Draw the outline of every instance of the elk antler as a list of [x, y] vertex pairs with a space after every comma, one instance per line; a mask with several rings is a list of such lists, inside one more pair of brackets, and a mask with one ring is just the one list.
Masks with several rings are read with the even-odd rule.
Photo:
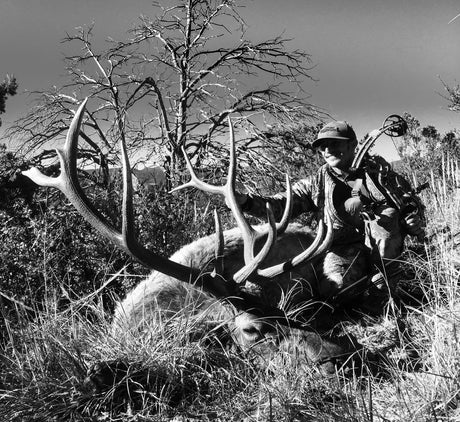
[[60, 161], [61, 171], [59, 177], [50, 177], [43, 174], [35, 167], [23, 173], [40, 186], [57, 188], [62, 191], [80, 214], [99, 232], [146, 267], [160, 272], [184, 282], [197, 284], [209, 293], [217, 297], [226, 298], [236, 306], [248, 310], [258, 307], [262, 309], [267, 308], [267, 313], [280, 316], [280, 322], [287, 320], [277, 308], [268, 308], [255, 297], [245, 294], [240, 297], [233, 297], [235, 284], [241, 284], [253, 275], [263, 280], [267, 280], [306, 262], [326, 249], [332, 237], [332, 223], [327, 221], [328, 230], [324, 236], [325, 222], [320, 222], [317, 238], [309, 248], [297, 256], [286, 262], [269, 268], [258, 269], [275, 242], [277, 233], [285, 230], [289, 222], [292, 199], [290, 184], [287, 177], [287, 204], [280, 223], [275, 223], [273, 213], [268, 204], [267, 211], [269, 223], [268, 235], [264, 245], [258, 253], [254, 254], [255, 242], [262, 234], [254, 230], [246, 220], [235, 196], [236, 161], [233, 128], [230, 121], [231, 158], [227, 183], [223, 186], [214, 186], [201, 181], [196, 176], [188, 159], [187, 164], [191, 172], [191, 181], [180, 187], [193, 186], [209, 192], [223, 194], [228, 201], [231, 209], [243, 234], [245, 266], [230, 280], [225, 283], [215, 276], [223, 273], [223, 238], [220, 223], [216, 222], [217, 231], [216, 254], [216, 264], [214, 273], [202, 273], [199, 269], [186, 266], [167, 259], [140, 245], [136, 239], [133, 206], [133, 190], [130, 166], [124, 140], [121, 140], [121, 155], [123, 171], [122, 231], [112, 226], [106, 219], [92, 204], [82, 189], [78, 180], [77, 167], [77, 150], [79, 136], [87, 99], [79, 107], [71, 122], [64, 147], [56, 150]]
[[[332, 241], [333, 232], [331, 219], [329, 213], [325, 215], [327, 223], [320, 219], [317, 235], [313, 243], [306, 250], [287, 261], [268, 268], [261, 269], [259, 268], [269, 253], [276, 240], [277, 235], [285, 231], [289, 223], [292, 210], [292, 190], [288, 175], [286, 175], [287, 195], [286, 203], [282, 218], [279, 223], [275, 223], [274, 216], [269, 203], [267, 205], [268, 232], [264, 245], [256, 255], [255, 246], [257, 240], [264, 235], [253, 228], [246, 219], [236, 198], [235, 190], [236, 170], [236, 157], [233, 125], [230, 118], [228, 118], [230, 133], [230, 161], [226, 185], [219, 186], [213, 185], [199, 179], [196, 174], [184, 148], [182, 149], [191, 177], [190, 181], [173, 189], [171, 192], [188, 187], [194, 187], [206, 192], [223, 195], [233, 215], [242, 234], [244, 246], [244, 256], [245, 266], [232, 276], [237, 285], [242, 285], [250, 277], [257, 273], [259, 281], [268, 280], [303, 264], [325, 251]], [[323, 233], [327, 225], [327, 234]]]
[[44, 187], [52, 187], [61, 190], [81, 215], [96, 229], [105, 237], [147, 267], [158, 271], [188, 283], [192, 282], [197, 283], [209, 292], [219, 297], [226, 296], [232, 292], [223, 291], [224, 286], [209, 275], [200, 273], [199, 269], [188, 267], [165, 258], [145, 248], [136, 241], [133, 207], [133, 192], [131, 172], [125, 144], [122, 137], [121, 146], [121, 152], [123, 168], [123, 193], [122, 216], [122, 228], [121, 232], [114, 228], [90, 202], [80, 185], [77, 172], [77, 150], [79, 134], [87, 100], [84, 100], [73, 117], [67, 136], [64, 148], [56, 150], [60, 160], [61, 172], [59, 176], [54, 178], [44, 175], [35, 167], [23, 173], [37, 184]]

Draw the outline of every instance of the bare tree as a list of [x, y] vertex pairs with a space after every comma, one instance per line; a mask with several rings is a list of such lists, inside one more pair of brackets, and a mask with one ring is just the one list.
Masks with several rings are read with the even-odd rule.
[[203, 152], [219, 154], [220, 142], [209, 143], [212, 135], [214, 139], [225, 129], [227, 116], [240, 116], [250, 134], [241, 142], [253, 142], [255, 138], [254, 128], [267, 119], [275, 121], [299, 121], [316, 117], [316, 109], [307, 102], [301, 84], [310, 77], [311, 63], [309, 55], [303, 51], [287, 49], [288, 39], [278, 36], [268, 40], [253, 42], [245, 39], [245, 23], [234, 0], [174, 0], [171, 8], [154, 4], [157, 15], [153, 18], [142, 16], [125, 41], [108, 40], [103, 50], [98, 51], [93, 43], [92, 28], [80, 28], [76, 34], [67, 36], [64, 42], [80, 48], [77, 52], [67, 57], [68, 82], [62, 87], [36, 93], [37, 105], [31, 112], [17, 121], [9, 130], [9, 135], [22, 139], [26, 152], [33, 152], [39, 160], [49, 157], [47, 148], [63, 138], [77, 104], [85, 97], [90, 97], [88, 114], [82, 130], [87, 146], [81, 152], [83, 156], [107, 166], [118, 154], [117, 141], [124, 140], [137, 159], [150, 160], [159, 156], [159, 149], [168, 156], [164, 165], [173, 170], [183, 167], [181, 148], [185, 148], [191, 159], [198, 163]]
[[442, 96], [448, 101], [448, 106], [449, 110], [456, 112], [460, 112], [460, 85], [450, 85], [441, 79], [441, 82], [446, 92], [447, 93]]
[[[244, 145], [240, 145], [239, 154], [239, 171], [241, 175], [241, 179], [245, 181], [245, 188], [248, 192], [265, 195], [284, 190], [286, 172], [295, 180], [302, 179], [308, 176], [314, 176], [322, 163], [322, 158], [311, 146], [322, 124], [312, 125], [311, 121], [300, 120], [298, 121], [283, 121], [268, 125], [262, 128], [253, 125], [245, 140]], [[218, 168], [224, 167], [221, 164]]]
[[[0, 83], [0, 114], [5, 113], [6, 109], [6, 101], [9, 96], [13, 96], [17, 93], [17, 89], [18, 85], [15, 76], [11, 77], [7, 74], [2, 83]], [[0, 118], [0, 126], [2, 125], [2, 121]]]

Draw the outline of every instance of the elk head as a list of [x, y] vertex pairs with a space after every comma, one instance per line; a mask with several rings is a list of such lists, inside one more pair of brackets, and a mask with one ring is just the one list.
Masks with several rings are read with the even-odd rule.
[[[229, 301], [239, 309], [247, 311], [257, 309], [264, 314], [268, 314], [273, 318], [279, 318], [281, 322], [286, 322], [286, 316], [277, 308], [268, 307], [256, 297], [246, 293], [241, 288], [247, 280], [261, 284], [270, 283], [280, 275], [306, 263], [326, 250], [332, 239], [332, 223], [321, 218], [316, 238], [310, 246], [299, 254], [286, 261], [267, 268], [263, 267], [264, 260], [276, 242], [277, 235], [285, 230], [289, 224], [291, 203], [290, 183], [287, 176], [288, 201], [281, 221], [276, 223], [269, 205], [267, 203], [268, 233], [262, 233], [254, 229], [247, 221], [235, 197], [236, 157], [233, 127], [229, 118], [230, 138], [230, 164], [226, 184], [222, 186], [211, 185], [200, 180], [196, 175], [184, 151], [192, 180], [174, 190], [192, 186], [207, 192], [223, 195], [228, 203], [242, 234], [244, 249], [244, 266], [230, 278], [222, 279], [222, 259], [223, 241], [222, 231], [216, 222], [217, 232], [215, 269], [212, 273], [207, 272], [175, 262], [143, 247], [136, 239], [133, 206], [133, 190], [131, 172], [125, 142], [121, 141], [121, 155], [123, 174], [122, 226], [121, 231], [111, 225], [91, 203], [79, 184], [77, 172], [77, 154], [78, 140], [87, 100], [85, 100], [77, 110], [69, 128], [65, 145], [62, 149], [57, 149], [61, 168], [60, 176], [54, 178], [43, 175], [36, 167], [23, 173], [39, 185], [46, 187], [53, 187], [61, 190], [81, 215], [102, 235], [148, 268], [162, 273], [186, 283], [193, 283], [215, 297]], [[266, 237], [263, 247], [256, 251], [256, 240]], [[325, 219], [329, 221], [329, 216], [325, 214]]]

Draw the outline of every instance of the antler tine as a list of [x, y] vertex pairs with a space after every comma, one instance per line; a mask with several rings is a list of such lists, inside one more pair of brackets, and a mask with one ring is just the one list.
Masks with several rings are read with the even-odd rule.
[[327, 230], [323, 240], [320, 245], [311, 252], [308, 256], [304, 257], [300, 254], [292, 259], [295, 267], [302, 265], [306, 260], [310, 260], [320, 255], [326, 251], [330, 246], [332, 242], [334, 233], [333, 228], [332, 216], [329, 211], [325, 210], [325, 218], [321, 219], [320, 223], [323, 227], [323, 232], [326, 225]]
[[242, 234], [244, 245], [244, 262], [247, 264], [254, 259], [254, 252], [255, 242], [259, 235], [247, 221], [236, 198], [235, 190], [237, 162], [236, 161], [236, 150], [233, 124], [230, 117], [228, 117], [228, 121], [230, 138], [230, 147], [229, 168], [227, 180], [225, 187], [225, 197], [235, 219], [238, 227], [240, 228]]
[[123, 187], [122, 206], [122, 237], [127, 245], [135, 245], [136, 243], [134, 228], [135, 226], [134, 222], [133, 199], [133, 189], [131, 169], [128, 156], [126, 145], [122, 136], [120, 148], [121, 150], [122, 172]]
[[[322, 218], [319, 222], [319, 227], [314, 242], [304, 251], [288, 261], [266, 268], [257, 270], [258, 275], [263, 277], [269, 279], [307, 263], [307, 262], [321, 254], [329, 248], [333, 238], [333, 229], [332, 220], [330, 215], [327, 211], [325, 216], [326, 220], [326, 224]], [[325, 227], [327, 227], [327, 231], [324, 235]]]
[[280, 234], [284, 233], [288, 226], [291, 218], [293, 206], [292, 193], [292, 187], [290, 182], [290, 178], [288, 174], [286, 174], [286, 203], [282, 218], [276, 225], [277, 233]]
[[191, 179], [190, 181], [184, 184], [178, 186], [169, 191], [170, 193], [190, 187], [194, 187], [205, 192], [209, 192], [209, 193], [225, 195], [225, 186], [218, 186], [207, 183], [198, 178], [184, 147], [180, 147], [183, 154]]
[[235, 283], [240, 285], [244, 283], [254, 272], [258, 271], [259, 267], [270, 251], [272, 247], [276, 241], [277, 235], [276, 224], [273, 212], [269, 203], [266, 204], [267, 210], [267, 217], [269, 224], [269, 228], [266, 241], [265, 241], [264, 245], [257, 255], [253, 257], [250, 261], [246, 262], [246, 265], [233, 275], [233, 279]]
[[215, 260], [213, 275], [214, 277], [218, 275], [222, 275], [224, 271], [224, 239], [221, 222], [220, 217], [216, 209], [214, 209], [214, 217], [216, 232]]

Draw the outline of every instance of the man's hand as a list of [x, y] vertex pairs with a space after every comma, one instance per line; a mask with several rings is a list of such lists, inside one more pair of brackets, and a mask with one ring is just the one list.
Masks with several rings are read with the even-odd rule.
[[422, 239], [425, 235], [424, 226], [422, 221], [419, 215], [417, 214], [408, 214], [408, 215], [404, 217], [404, 227], [407, 233], [412, 236]]

